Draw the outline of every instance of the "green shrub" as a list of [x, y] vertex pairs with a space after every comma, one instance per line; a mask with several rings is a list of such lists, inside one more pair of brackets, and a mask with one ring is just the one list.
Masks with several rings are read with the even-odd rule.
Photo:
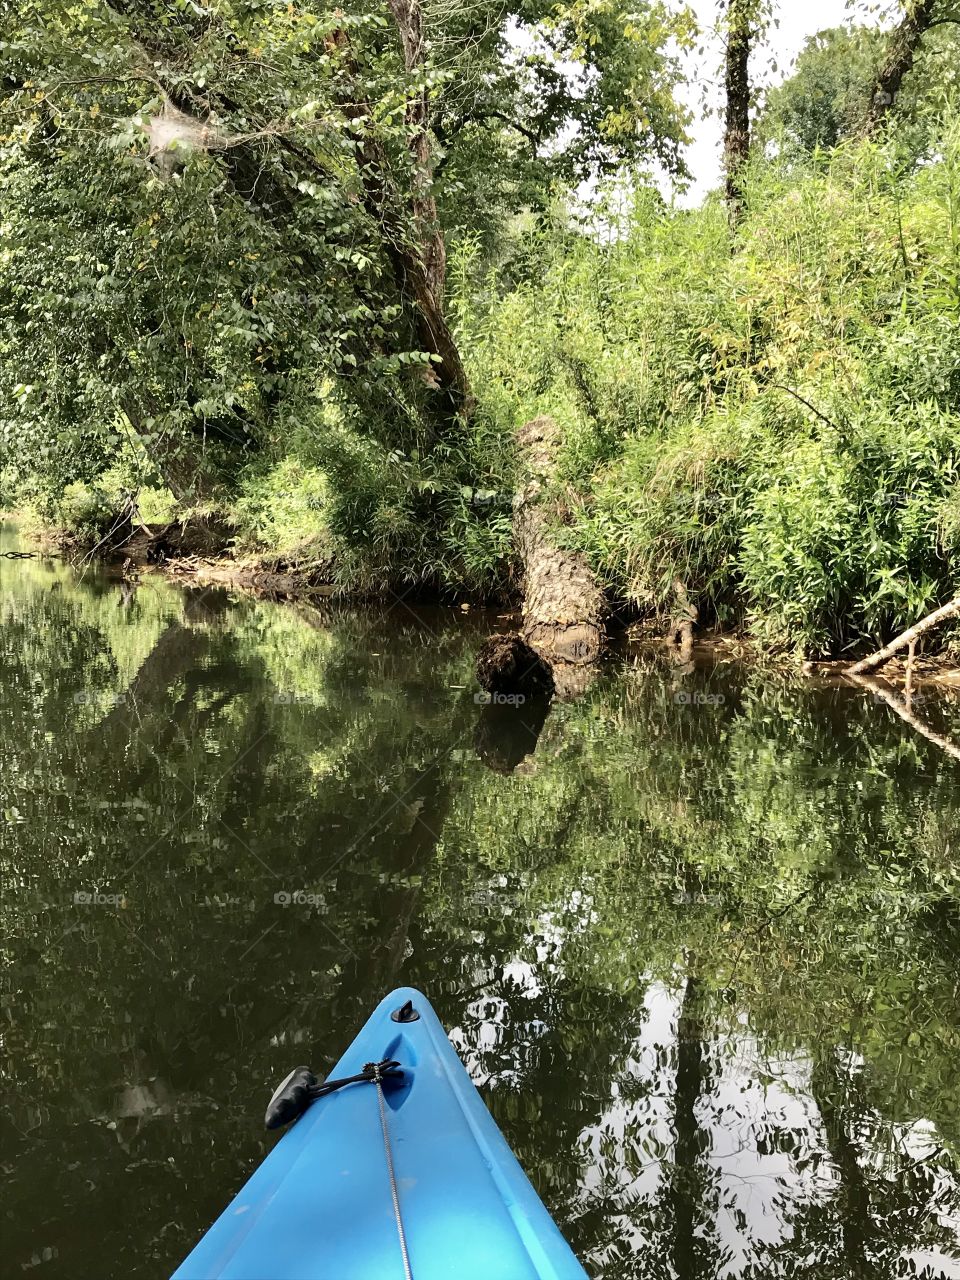
[[172, 520], [177, 512], [178, 504], [168, 489], [160, 487], [146, 486], [138, 490], [137, 501], [140, 518], [148, 526], [163, 525]]
[[764, 643], [824, 656], [891, 635], [960, 589], [956, 563], [960, 421], [960, 123], [952, 117], [941, 125], [942, 146], [934, 163], [908, 164], [892, 142], [866, 142], [779, 163], [756, 156], [748, 178], [747, 213], [733, 244], [722, 203], [712, 199], [694, 213], [667, 208], [656, 194], [642, 188], [627, 206], [604, 208], [589, 234], [545, 233], [537, 246], [542, 267], [464, 322], [481, 403], [507, 427], [535, 413], [554, 413], [567, 441], [559, 483], [574, 495], [568, 541], [585, 549], [604, 581], [652, 615], [674, 610], [678, 579], [708, 620], [745, 624]]
[[102, 484], [89, 484], [78, 480], [65, 486], [56, 505], [56, 517], [64, 533], [68, 534], [79, 545], [92, 546], [98, 543], [109, 531], [116, 522], [123, 503], [123, 495], [119, 489]]
[[249, 469], [241, 478], [239, 495], [234, 506], [240, 550], [265, 550], [284, 558], [305, 559], [322, 555], [331, 540], [325, 512], [329, 497], [326, 476], [317, 468], [303, 463], [295, 457], [289, 457], [268, 468]]

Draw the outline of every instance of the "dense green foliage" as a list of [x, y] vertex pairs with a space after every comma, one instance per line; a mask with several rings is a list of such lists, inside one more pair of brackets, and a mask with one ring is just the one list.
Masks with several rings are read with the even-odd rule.
[[[758, 123], [759, 143], [767, 145], [797, 147], [809, 152], [832, 147], [857, 133], [862, 125], [888, 36], [880, 27], [833, 27], [809, 37], [790, 77], [767, 95]], [[918, 48], [914, 68], [904, 82], [896, 106], [895, 134], [901, 148], [912, 146], [919, 154], [927, 145], [936, 148], [939, 118], [945, 104], [955, 101], [960, 78], [960, 30], [955, 22], [945, 20], [932, 27]]]
[[[832, 29], [814, 38], [762, 109], [737, 232], [714, 197], [690, 212], [666, 204], [645, 169], [683, 175], [676, 52], [694, 37], [687, 10], [650, 0], [627, 15], [617, 3], [424, 5], [425, 61], [405, 70], [398, 33], [384, 7], [320, 8], [242, 0], [213, 9], [167, 0], [69, 6], [34, 0], [2, 7], [5, 73], [0, 152], [0, 497], [100, 542], [129, 493], [147, 514], [202, 503], [232, 520], [240, 552], [324, 567], [347, 588], [410, 584], [485, 595], [511, 591], [512, 432], [527, 415], [547, 411], [562, 422], [568, 531], [612, 589], [651, 615], [670, 612], [679, 579], [706, 619], [746, 627], [766, 642], [814, 655], [836, 654], [895, 631], [956, 591], [960, 279], [960, 125], [956, 99], [957, 29], [944, 19], [927, 33], [886, 129], [864, 142], [856, 139], [887, 36], [875, 30]], [[437, 412], [436, 354], [422, 350], [422, 307], [405, 283], [428, 187], [448, 254], [445, 308], [473, 393], [460, 412]], [[410, 104], [429, 102], [429, 129], [414, 124]]]
[[673, 583], [680, 578], [707, 617], [748, 625], [763, 639], [820, 654], [834, 653], [862, 635], [888, 635], [955, 592], [960, 506], [960, 121], [955, 115], [941, 121], [939, 158], [921, 166], [905, 164], [895, 143], [852, 143], [804, 160], [756, 162], [747, 180], [747, 208], [733, 247], [724, 209], [716, 202], [694, 212], [671, 210], [646, 189], [604, 213], [596, 235], [536, 233], [526, 241], [528, 276], [476, 322], [467, 344], [496, 417], [512, 422], [548, 410], [564, 422], [569, 443], [567, 481], [579, 496], [574, 535], [612, 586], [648, 610], [669, 611], [675, 604]]
[[[432, 106], [433, 190], [447, 238], [490, 237], [507, 216], [544, 200], [554, 180], [576, 181], [637, 155], [652, 155], [678, 171], [683, 117], [672, 96], [678, 68], [666, 45], [689, 37], [689, 22], [652, 0], [628, 18], [611, 5], [428, 5], [424, 15], [430, 46], [426, 63], [405, 73], [398, 36], [381, 5], [319, 7], [248, 0], [207, 8], [178, 0], [69, 5], [35, 0], [0, 7], [4, 73], [0, 144], [0, 319], [2, 454], [7, 500], [32, 500], [47, 518], [70, 518], [63, 488], [77, 481], [112, 493], [99, 477], [118, 466], [120, 487], [169, 486], [178, 499], [226, 500], [271, 486], [270, 472], [288, 459], [358, 478], [350, 494], [334, 483], [330, 525], [371, 562], [420, 559], [415, 529], [454, 544], [450, 505], [435, 500], [489, 470], [476, 442], [447, 437], [436, 451], [429, 354], [417, 348], [417, 301], [407, 293], [403, 266], [419, 233], [415, 203], [425, 178], [411, 158], [410, 102], [427, 92]], [[585, 97], [563, 69], [573, 58], [592, 76], [595, 90]], [[526, 31], [525, 50], [508, 36], [517, 21]]]

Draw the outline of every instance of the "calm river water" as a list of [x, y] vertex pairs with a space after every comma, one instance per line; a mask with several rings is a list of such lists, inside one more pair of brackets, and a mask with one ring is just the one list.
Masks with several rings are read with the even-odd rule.
[[[2, 975], [0, 989], [4, 1275], [71, 1280], [152, 1280], [168, 1275], [271, 1145], [261, 1118], [274, 1084], [301, 1061], [325, 1073], [382, 994], [400, 983], [421, 987], [434, 1003], [493, 1114], [588, 1271], [599, 1279], [960, 1276], [960, 766], [866, 692], [823, 688], [720, 661], [690, 671], [629, 651], [576, 704], [489, 709], [474, 702], [473, 653], [492, 621], [456, 611], [279, 604], [178, 587], [151, 575], [136, 586], [50, 561], [0, 559]], [[948, 697], [924, 698], [920, 712], [937, 732], [960, 734], [960, 708]]]

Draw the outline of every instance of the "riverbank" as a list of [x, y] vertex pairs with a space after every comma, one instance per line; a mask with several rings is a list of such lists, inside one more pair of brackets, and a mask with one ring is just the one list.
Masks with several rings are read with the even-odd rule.
[[[193, 555], [164, 559], [158, 564], [148, 563], [149, 539], [145, 538], [128, 546], [129, 558], [140, 570], [158, 571], [173, 579], [201, 586], [222, 586], [274, 599], [344, 598], [365, 601], [417, 600], [417, 594], [411, 588], [371, 595], [353, 595], [329, 580], [329, 566], [279, 566], [276, 557], [234, 557], [226, 552], [215, 558]], [[693, 647], [698, 658], [724, 661], [734, 654], [740, 659], [782, 670], [799, 670], [809, 677], [831, 684], [846, 681], [846, 672], [853, 660], [804, 661], [791, 652], [765, 650], [746, 629], [710, 627], [694, 632]], [[890, 658], [878, 674], [882, 683], [892, 688], [927, 685], [960, 688], [960, 669], [954, 652], [934, 652], [909, 658], [905, 655]], [[672, 654], [682, 665], [683, 655], [673, 640], [673, 626], [665, 632], [660, 618], [635, 619], [621, 610], [611, 614], [611, 637], [616, 648], [642, 647]], [[499, 601], [503, 631], [515, 630], [523, 614], [516, 601]], [[489, 600], [455, 599], [449, 601], [463, 611], [490, 606]]]
[[[263, 599], [289, 602], [334, 599], [347, 603], [416, 605], [441, 603], [438, 593], [418, 591], [412, 584], [381, 592], [353, 592], [336, 583], [329, 560], [292, 564], [275, 555], [235, 554], [221, 542], [216, 554], [154, 554], [167, 526], [141, 526], [120, 545], [97, 553], [111, 573], [128, 580], [151, 574], [197, 588], [223, 588]], [[691, 660], [699, 666], [738, 660], [773, 671], [803, 673], [807, 679], [826, 688], [851, 683], [846, 673], [855, 659], [811, 661], [783, 648], [766, 648], [747, 628], [712, 626], [695, 630]], [[911, 664], [905, 654], [890, 658], [870, 681], [886, 692], [921, 689], [960, 690], [960, 670], [955, 649], [944, 647], [916, 655]], [[614, 658], [638, 651], [665, 654], [682, 667], [685, 658], [673, 641], [673, 627], [665, 628], [660, 617], [636, 618], [635, 611], [620, 608], [612, 613], [611, 654]], [[39, 527], [14, 511], [5, 517], [17, 525], [24, 539], [42, 551], [58, 553], [80, 565], [91, 560], [90, 550], [80, 550], [68, 530]], [[508, 632], [518, 628], [522, 615], [517, 598], [496, 601], [447, 593], [442, 603], [466, 612], [495, 609], [493, 630]], [[195, 529], [182, 545], [199, 548], [216, 544], [218, 539]]]
[[[258, 560], [206, 559], [194, 556], [152, 565], [140, 561], [140, 571], [158, 573], [173, 580], [201, 587], [225, 587], [263, 598], [289, 601], [338, 598], [352, 599], [331, 583], [317, 582], [309, 571], [271, 570]], [[826, 688], [851, 684], [846, 672], [851, 664], [845, 661], [799, 661], [790, 654], [765, 652], [748, 634], [712, 629], [695, 634], [690, 659], [693, 665], [710, 666], [739, 661], [774, 670], [803, 673], [813, 684]], [[910, 661], [899, 656], [889, 659], [877, 676], [860, 680], [861, 686], [876, 692], [931, 690], [960, 691], [960, 667], [950, 655], [933, 653]], [[610, 656], [623, 660], [632, 652], [642, 651], [669, 656], [680, 668], [686, 664], [671, 635], [650, 620], [613, 626]], [[519, 626], [522, 611], [501, 606], [507, 611], [498, 613], [495, 631], [512, 632]], [[360, 598], [357, 602], [400, 603], [407, 598], [401, 594]], [[463, 612], [485, 607], [483, 602], [461, 600], [454, 603]]]
[[[349, 405], [359, 385], [382, 387], [373, 377], [299, 378], [297, 385], [324, 388], [308, 405], [272, 409], [273, 383], [253, 397], [263, 370], [258, 364], [235, 401], [246, 406], [241, 445], [202, 437], [177, 385], [163, 401], [156, 428], [102, 439], [99, 415], [87, 463], [59, 445], [12, 451], [3, 472], [8, 503], [31, 502], [44, 517], [97, 541], [123, 532], [123, 520], [208, 522], [213, 544], [154, 549], [185, 576], [286, 594], [332, 588], [362, 599], [393, 591], [408, 598], [517, 604], [522, 556], [513, 507], [522, 486], [518, 428], [549, 415], [559, 429], [544, 489], [561, 549], [580, 555], [608, 595], [662, 630], [689, 608], [702, 629], [751, 638], [763, 651], [792, 661], [856, 660], [960, 594], [960, 475], [958, 306], [942, 282], [957, 280], [954, 193], [960, 166], [960, 121], [951, 115], [938, 133], [937, 161], [911, 168], [872, 143], [779, 162], [751, 174], [735, 241], [724, 206], [709, 200], [697, 211], [670, 209], [639, 189], [608, 215], [610, 240], [584, 233], [567, 210], [529, 234], [512, 229], [508, 246], [524, 270], [483, 269], [465, 258], [456, 293], [457, 323], [474, 397], [471, 411], [430, 429], [412, 400], [397, 396], [386, 418]], [[955, 619], [927, 641], [947, 663], [960, 664], [960, 630]]]

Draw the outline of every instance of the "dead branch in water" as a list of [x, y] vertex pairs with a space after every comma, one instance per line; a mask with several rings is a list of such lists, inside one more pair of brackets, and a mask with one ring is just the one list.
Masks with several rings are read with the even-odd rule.
[[901, 649], [910, 645], [920, 636], [940, 623], [960, 614], [960, 596], [958, 596], [917, 623], [903, 632], [886, 646], [875, 653], [857, 662], [847, 669], [846, 674], [852, 676], [858, 676], [875, 670]]

